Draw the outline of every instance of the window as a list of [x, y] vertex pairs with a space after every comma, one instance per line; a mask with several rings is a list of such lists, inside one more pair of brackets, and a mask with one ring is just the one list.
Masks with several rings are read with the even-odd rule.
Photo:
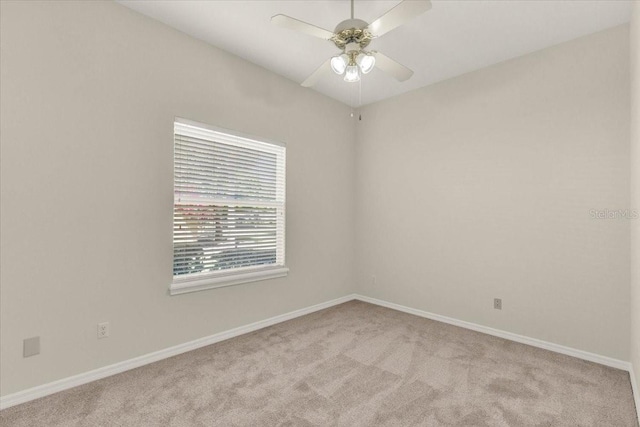
[[179, 119], [174, 123], [174, 201], [173, 224], [173, 280], [169, 293], [176, 294], [284, 276], [289, 272], [285, 265], [285, 170], [286, 148], [280, 144], [262, 141], [197, 123]]

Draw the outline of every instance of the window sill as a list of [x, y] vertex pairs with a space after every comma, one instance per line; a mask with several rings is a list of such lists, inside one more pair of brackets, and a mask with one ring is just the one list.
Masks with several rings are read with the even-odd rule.
[[231, 274], [220, 276], [215, 276], [203, 277], [198, 279], [190, 278], [184, 278], [174, 279], [169, 288], [170, 295], [176, 295], [205, 290], [236, 285], [244, 283], [259, 281], [287, 276], [289, 271], [288, 267], [279, 267], [277, 268], [272, 268], [255, 271]]

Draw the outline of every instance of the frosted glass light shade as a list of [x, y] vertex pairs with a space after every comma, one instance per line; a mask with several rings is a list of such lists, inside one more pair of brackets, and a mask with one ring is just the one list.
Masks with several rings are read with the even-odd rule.
[[349, 82], [356, 82], [360, 80], [360, 75], [359, 70], [357, 65], [350, 65], [346, 67], [346, 71], [344, 79], [344, 81]]
[[368, 73], [374, 68], [375, 64], [375, 56], [362, 53], [357, 57], [356, 61], [359, 67], [363, 74], [367, 74]]
[[332, 69], [336, 74], [340, 75], [344, 73], [346, 68], [347, 68], [347, 61], [344, 54], [339, 56], [336, 56], [332, 58], [330, 63]]
[[351, 83], [356, 82], [361, 79], [360, 78], [360, 70], [358, 70], [358, 66], [356, 65], [350, 65], [347, 67], [347, 71], [344, 75], [344, 81], [347, 82]]

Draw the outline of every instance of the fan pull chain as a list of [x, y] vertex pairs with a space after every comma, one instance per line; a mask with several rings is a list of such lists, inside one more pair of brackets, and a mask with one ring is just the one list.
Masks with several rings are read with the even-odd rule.
[[[350, 117], [354, 117], [356, 108], [358, 109], [361, 107], [362, 103], [362, 79], [359, 79], [357, 87], [358, 102], [359, 103], [355, 104], [354, 96], [355, 98], [355, 93], [351, 91], [351, 100], [350, 104], [351, 108]], [[362, 119], [361, 114], [359, 114], [359, 120], [361, 121]]]
[[350, 95], [350, 98], [351, 100], [349, 104], [351, 108], [350, 115], [351, 118], [355, 117], [354, 116], [354, 106], [353, 95], [353, 91]]
[[[359, 110], [362, 104], [362, 78], [358, 83], [359, 100], [358, 101], [358, 108]], [[359, 115], [359, 121], [363, 120], [362, 119], [360, 112]]]

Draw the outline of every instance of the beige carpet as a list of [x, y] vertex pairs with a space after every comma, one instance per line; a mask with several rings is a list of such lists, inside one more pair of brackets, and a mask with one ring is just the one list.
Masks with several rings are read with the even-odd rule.
[[629, 373], [361, 302], [350, 302], [332, 308], [54, 395], [1, 411], [1, 426], [414, 426], [637, 426]]

